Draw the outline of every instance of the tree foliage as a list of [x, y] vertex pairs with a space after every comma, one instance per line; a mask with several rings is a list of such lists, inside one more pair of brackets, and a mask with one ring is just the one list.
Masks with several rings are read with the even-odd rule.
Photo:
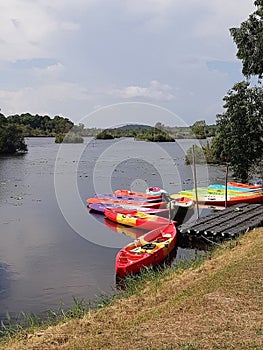
[[263, 71], [263, 6], [263, 0], [257, 0], [253, 2], [258, 9], [253, 13], [252, 13], [246, 21], [242, 22], [239, 28], [231, 28], [230, 32], [237, 46], [237, 57], [242, 60], [243, 67], [242, 71], [245, 76], [249, 77], [252, 75], [257, 75], [262, 79]]
[[[195, 146], [195, 160], [196, 164], [205, 164], [203, 163], [211, 164], [215, 164], [219, 162], [215, 159], [214, 154], [209, 142], [207, 142], [206, 145], [199, 147], [201, 146]], [[193, 150], [191, 146], [187, 151], [185, 157], [185, 164], [188, 165], [193, 164]]]
[[263, 93], [262, 88], [258, 87], [249, 88], [249, 82], [241, 82], [234, 85], [234, 86], [223, 99], [225, 103], [224, 106], [226, 112], [217, 116], [217, 121], [218, 131], [213, 141], [213, 149], [214, 153], [217, 158], [230, 163], [234, 171], [234, 175], [244, 182], [248, 180], [249, 172], [253, 169], [255, 164], [260, 162], [263, 156], [262, 132], [263, 130]]
[[6, 122], [2, 123], [1, 121], [0, 126], [0, 153], [3, 154], [14, 154], [18, 152], [26, 152], [27, 150], [27, 145], [25, 144], [24, 137], [23, 137], [21, 129], [15, 125], [14, 124], [8, 125]]
[[60, 116], [55, 116], [52, 120], [48, 115], [41, 116], [37, 114], [32, 116], [29, 112], [24, 114], [18, 115], [19, 114], [8, 116], [7, 119], [7, 123], [11, 124], [15, 124], [20, 126], [24, 136], [54, 136], [60, 133], [67, 133], [75, 124], [68, 119]]
[[198, 120], [200, 121], [196, 121], [191, 127], [193, 133], [197, 139], [205, 139], [206, 137], [206, 130], [207, 126], [205, 120]]
[[[29, 113], [12, 115], [7, 117], [0, 113], [0, 153], [12, 154], [18, 152], [23, 152], [28, 150], [23, 137], [30, 136], [55, 136], [59, 134], [65, 135], [71, 130], [74, 125], [69, 119], [60, 116], [56, 116], [52, 119], [48, 116], [32, 115]], [[83, 142], [83, 139], [75, 135], [67, 138], [64, 142]]]
[[70, 132], [66, 134], [60, 134], [56, 135], [55, 139], [55, 143], [83, 143], [84, 141], [84, 139], [78, 134], [74, 132]]
[[263, 164], [263, 91], [260, 80], [263, 74], [263, 0], [257, 0], [253, 2], [257, 8], [255, 12], [251, 14], [245, 22], [242, 22], [239, 28], [231, 28], [230, 32], [237, 46], [237, 57], [242, 60], [243, 67], [242, 72], [248, 78], [252, 76], [258, 76], [259, 80], [258, 86], [250, 87], [249, 81], [245, 81], [235, 84], [224, 99], [226, 112], [217, 116], [217, 132], [212, 145], [215, 156], [219, 159], [229, 162], [234, 171], [234, 175], [244, 182], [248, 180], [250, 173]]

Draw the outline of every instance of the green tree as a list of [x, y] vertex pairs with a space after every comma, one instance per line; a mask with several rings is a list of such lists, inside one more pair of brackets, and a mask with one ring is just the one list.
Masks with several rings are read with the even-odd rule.
[[206, 137], [206, 130], [207, 126], [205, 120], [199, 120], [201, 121], [196, 121], [191, 127], [191, 129], [193, 133], [197, 139], [205, 139]]
[[1, 112], [0, 114], [0, 127], [6, 124], [7, 123], [7, 119]]
[[25, 144], [24, 137], [23, 137], [21, 129], [19, 129], [16, 125], [12, 124], [13, 125], [2, 125], [1, 123], [0, 128], [0, 153], [3, 154], [13, 154], [17, 152], [26, 152], [27, 150], [27, 145]]
[[253, 2], [258, 9], [253, 13], [252, 13], [246, 21], [242, 22], [239, 28], [231, 28], [230, 32], [237, 46], [237, 57], [242, 60], [243, 67], [242, 71], [245, 76], [249, 77], [252, 75], [257, 75], [262, 79], [263, 71], [263, 6], [263, 0], [257, 0]]
[[234, 86], [223, 99], [225, 103], [224, 106], [227, 112], [217, 115], [217, 132], [212, 144], [214, 154], [216, 158], [230, 163], [234, 171], [234, 175], [244, 182], [248, 180], [250, 170], [253, 170], [255, 164], [260, 162], [263, 156], [262, 138], [263, 122], [263, 90], [259, 87], [249, 88], [249, 82], [241, 82], [234, 85]]
[[217, 132], [212, 145], [214, 153], [216, 157], [229, 162], [233, 169], [235, 176], [244, 182], [248, 180], [250, 173], [263, 163], [263, 90], [261, 84], [261, 79], [263, 75], [263, 0], [257, 0], [253, 2], [257, 8], [255, 12], [250, 15], [246, 21], [242, 22], [239, 28], [231, 28], [230, 32], [237, 47], [237, 57], [242, 60], [243, 67], [242, 71], [245, 77], [258, 76], [258, 85], [251, 87], [249, 81], [237, 83], [228, 93], [224, 98], [226, 112], [217, 116]]

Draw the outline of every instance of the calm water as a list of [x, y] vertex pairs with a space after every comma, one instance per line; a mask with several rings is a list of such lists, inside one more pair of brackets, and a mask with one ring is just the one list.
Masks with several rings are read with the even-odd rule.
[[[184, 152], [194, 141], [181, 140], [176, 143], [155, 144], [124, 139], [104, 141], [85, 139], [84, 145], [56, 145], [53, 138], [28, 138], [27, 142], [29, 150], [28, 154], [16, 157], [0, 157], [0, 318], [3, 318], [8, 310], [13, 317], [21, 311], [40, 313], [50, 308], [57, 308], [60, 303], [70, 306], [74, 297], [92, 299], [103, 293], [110, 293], [115, 283], [115, 257], [119, 248], [132, 240], [133, 231], [105, 225], [102, 216], [89, 214], [85, 203], [85, 199], [96, 193], [108, 193], [121, 188], [130, 188], [134, 190], [144, 190], [149, 186], [160, 186], [172, 193], [193, 187], [191, 166], [184, 166]], [[197, 170], [198, 186], [204, 186], [211, 182], [222, 182], [224, 178], [224, 170], [219, 167], [211, 167], [199, 166]], [[192, 258], [197, 249], [178, 247], [176, 259]]]

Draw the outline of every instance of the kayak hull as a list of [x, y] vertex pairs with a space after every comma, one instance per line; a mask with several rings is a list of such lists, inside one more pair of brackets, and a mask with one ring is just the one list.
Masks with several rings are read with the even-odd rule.
[[[161, 202], [158, 204], [144, 204], [143, 206], [135, 203], [136, 202], [130, 203], [125, 203], [120, 201], [114, 203], [106, 201], [108, 202], [102, 202], [92, 203], [88, 205], [89, 209], [91, 213], [99, 213], [104, 214], [105, 208], [117, 208], [132, 209], [146, 213], [150, 214], [154, 214], [162, 217], [169, 218], [169, 213], [168, 204], [165, 202]], [[185, 197], [181, 197], [173, 199], [172, 203], [171, 212], [171, 219], [178, 222], [180, 224], [189, 218], [193, 214], [194, 208], [194, 202], [192, 199]]]
[[126, 246], [119, 251], [116, 257], [116, 272], [117, 276], [124, 277], [130, 274], [134, 274], [139, 272], [146, 267], [155, 266], [161, 263], [172, 251], [175, 247], [177, 239], [177, 233], [175, 225], [172, 223], [170, 223], [164, 227], [160, 227], [145, 234], [138, 239], [131, 243]]
[[142, 198], [146, 200], [161, 200], [162, 198], [162, 194], [157, 194], [155, 195], [141, 192], [137, 192], [126, 190], [116, 190], [114, 193], [115, 196], [124, 196], [133, 197]]
[[167, 209], [160, 209], [144, 207], [140, 206], [130, 205], [124, 205], [112, 204], [94, 203], [96, 204], [91, 204], [88, 206], [90, 211], [91, 212], [104, 214], [105, 209], [118, 209], [123, 208], [123, 209], [140, 211], [144, 213], [153, 214], [163, 215], [167, 215], [169, 214], [169, 210]]
[[152, 230], [157, 228], [161, 226], [165, 226], [169, 224], [169, 219], [155, 215], [141, 212], [134, 210], [128, 210], [123, 208], [109, 209], [106, 208], [104, 211], [104, 215], [110, 220], [117, 223], [127, 226], [134, 227], [145, 230]]
[[[234, 205], [244, 203], [254, 204], [259, 203], [263, 203], [263, 194], [259, 194], [261, 195], [247, 196], [233, 196], [227, 197], [227, 201], [226, 203], [228, 207]], [[202, 196], [198, 197], [198, 202], [202, 204], [208, 205], [225, 206], [225, 196], [223, 195], [212, 195], [210, 196]]]
[[110, 198], [106, 198], [92, 197], [93, 198], [89, 198], [85, 201], [89, 204], [101, 203], [104, 204], [110, 204], [129, 205], [143, 206], [145, 207], [158, 208], [163, 209], [161, 208], [166, 208], [167, 203], [165, 202], [153, 202], [145, 201], [141, 199], [139, 201], [132, 199], [134, 200], [129, 200], [114, 198], [115, 197]]

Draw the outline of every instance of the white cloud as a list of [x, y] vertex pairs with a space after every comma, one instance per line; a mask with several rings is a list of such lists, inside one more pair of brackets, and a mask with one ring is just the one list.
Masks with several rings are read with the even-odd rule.
[[99, 105], [138, 100], [151, 103], [158, 103], [188, 117], [199, 115], [202, 119], [214, 117], [225, 93], [231, 86], [230, 74], [222, 69], [216, 74], [207, 68], [207, 61], [235, 61], [236, 48], [229, 34], [229, 27], [238, 25], [254, 10], [253, 1], [241, 0], [103, 0], [9, 0], [0, 2], [0, 95], [2, 112], [6, 114], [24, 112], [56, 114], [60, 111], [71, 116], [87, 114], [94, 105]]
[[49, 34], [55, 31], [57, 27], [55, 20], [41, 9], [36, 2], [32, 2], [15, 0], [10, 0], [5, 2], [2, 1], [0, 5], [0, 21], [1, 25], [0, 34], [1, 41], [0, 42], [0, 59], [6, 60], [29, 59], [33, 57], [47, 57], [47, 53], [43, 49], [41, 42], [47, 38]]
[[200, 1], [202, 5], [206, 12], [206, 15], [202, 19], [202, 21], [198, 21], [194, 29], [194, 33], [196, 36], [200, 36], [204, 38], [209, 38], [215, 40], [219, 37], [226, 37], [225, 33], [229, 34], [228, 28], [235, 26], [239, 26], [242, 21], [246, 20], [248, 16], [254, 9], [253, 5], [253, 1], [234, 1], [224, 0], [204, 1]]
[[1, 25], [0, 34], [0, 60], [13, 61], [21, 59], [43, 58], [50, 57], [50, 53], [48, 49], [50, 40], [51, 42], [57, 34], [62, 31], [75, 31], [79, 29], [79, 24], [71, 20], [65, 20], [59, 16], [57, 12], [51, 11], [47, 4], [42, 4], [37, 1], [23, 0], [25, 1], [15, 0], [9, 0], [0, 2], [0, 21]]
[[[142, 14], [151, 14], [155, 13], [159, 14], [166, 10], [174, 7], [178, 5], [178, 0], [177, 1], [169, 0], [127, 0], [125, 3], [127, 11], [133, 14], [133, 15], [136, 14], [137, 15], [141, 13]], [[181, 0], [179, 0], [179, 3], [181, 3]]]
[[43, 85], [36, 87], [27, 87], [17, 90], [0, 90], [0, 100], [2, 100], [1, 108], [3, 113], [7, 115], [18, 113], [28, 112], [33, 113], [55, 115], [57, 110], [63, 111], [63, 114], [67, 114], [67, 109], [70, 104], [75, 105], [82, 101], [89, 101], [90, 97], [89, 92], [84, 88], [72, 83], [57, 83], [55, 84]]
[[65, 66], [59, 62], [58, 63], [51, 65], [48, 66], [44, 68], [33, 68], [34, 73], [37, 78], [41, 80], [46, 80], [50, 81], [52, 80], [56, 80], [63, 74], [65, 70]]
[[172, 88], [168, 85], [166, 84], [162, 84], [155, 80], [151, 81], [148, 87], [140, 86], [130, 86], [120, 89], [111, 89], [107, 91], [107, 93], [116, 97], [119, 98], [125, 99], [142, 98], [149, 100], [158, 101], [168, 101], [173, 99], [174, 97], [171, 93]]
[[66, 21], [67, 22], [63, 22], [61, 23], [61, 27], [63, 30], [70, 31], [75, 31], [79, 30], [80, 26], [79, 24], [74, 22]]

